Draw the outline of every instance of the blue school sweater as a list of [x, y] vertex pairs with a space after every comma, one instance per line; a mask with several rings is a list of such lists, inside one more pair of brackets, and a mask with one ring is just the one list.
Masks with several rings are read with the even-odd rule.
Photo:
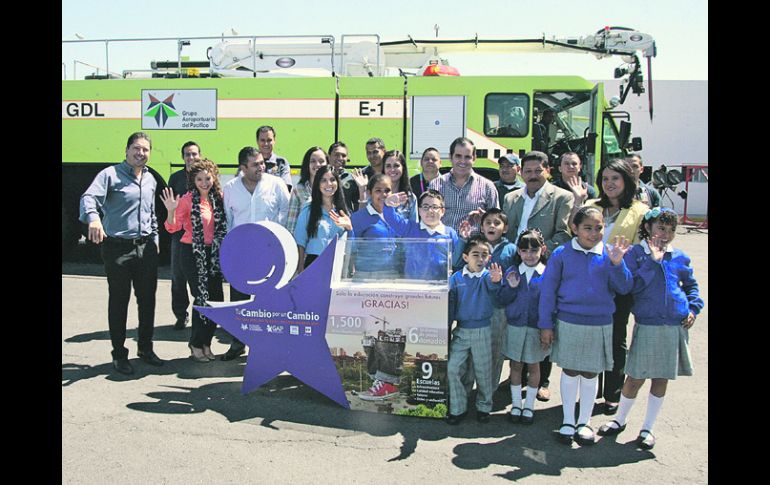
[[632, 308], [636, 323], [644, 325], [680, 325], [689, 312], [698, 315], [705, 304], [699, 294], [699, 287], [694, 277], [690, 258], [679, 249], [664, 253], [662, 261], [657, 262], [645, 251], [646, 241], [635, 246], [623, 257], [633, 276], [633, 290], [634, 304]]
[[496, 263], [500, 265], [503, 271], [505, 271], [513, 265], [513, 260], [516, 253], [516, 246], [504, 236], [503, 236], [497, 246], [494, 247], [490, 261], [487, 265], [488, 268], [492, 263]]
[[[357, 246], [355, 264], [357, 269], [363, 271], [377, 271], [400, 270], [400, 264], [397, 259], [396, 243], [390, 241], [365, 243]], [[351, 221], [356, 238], [371, 239], [396, 238], [396, 234], [392, 227], [378, 215], [370, 213], [368, 209], [372, 205], [368, 204], [362, 207], [351, 216]]]
[[501, 283], [492, 283], [488, 269], [483, 269], [481, 277], [472, 277], [468, 275], [463, 276], [463, 270], [455, 272], [450, 279], [449, 308], [449, 325], [454, 320], [458, 320], [458, 325], [463, 328], [479, 328], [491, 326], [491, 316], [496, 305], [493, 294], [499, 289]]
[[612, 323], [615, 309], [614, 298], [616, 294], [626, 294], [631, 291], [633, 283], [632, 275], [623, 260], [619, 266], [613, 266], [602, 243], [602, 254], [587, 253], [573, 248], [573, 240], [577, 246], [576, 238], [572, 239], [554, 250], [542, 278], [538, 327], [542, 329], [552, 329], [556, 319], [579, 325], [606, 325]]
[[[498, 303], [505, 306], [505, 312], [508, 325], [519, 327], [528, 326], [533, 328], [537, 328], [538, 318], [538, 309], [542, 279], [542, 275], [535, 272], [528, 284], [525, 274], [519, 271], [518, 265], [509, 268], [505, 273], [499, 289], [496, 294]], [[520, 278], [519, 284], [515, 289], [509, 286], [507, 280], [507, 276], [514, 271]]]
[[[447, 256], [443, 247], [427, 244], [414, 244], [406, 246], [405, 274], [406, 278], [421, 279], [443, 279], [448, 277], [447, 270]], [[462, 248], [458, 234], [453, 228], [444, 225], [444, 233], [436, 232], [432, 234], [426, 229], [421, 228], [421, 223], [406, 219], [393, 208], [385, 205], [383, 212], [386, 221], [398, 237], [405, 238], [451, 240], [451, 252], [452, 268], [462, 260]]]
[[[503, 236], [498, 244], [494, 248], [490, 259], [486, 266], [488, 268], [492, 263], [496, 263], [500, 265], [503, 271], [507, 270], [511, 266], [513, 265], [513, 260], [516, 253], [516, 246], [507, 239], [507, 237]], [[464, 267], [464, 263], [461, 257], [452, 268], [455, 270], [460, 270]], [[466, 241], [461, 238], [458, 247], [459, 252], [461, 253]]]

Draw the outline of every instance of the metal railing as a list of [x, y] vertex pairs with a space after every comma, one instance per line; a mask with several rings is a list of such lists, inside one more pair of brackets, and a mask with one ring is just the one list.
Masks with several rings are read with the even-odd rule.
[[[220, 36], [184, 37], [160, 37], [128, 39], [103, 39], [61, 40], [62, 44], [75, 44], [104, 43], [105, 51], [105, 66], [104, 71], [110, 74], [109, 67], [110, 63], [109, 54], [110, 56], [109, 48], [111, 43], [134, 42], [175, 42], [177, 46], [177, 58], [178, 68], [181, 72], [182, 66], [182, 48], [189, 45], [191, 40], [217, 40], [221, 41], [233, 39], [249, 39], [252, 49], [252, 61], [254, 66], [256, 66], [257, 51], [257, 39], [298, 39], [307, 38], [320, 39], [320, 44], [330, 44], [331, 54], [330, 52], [332, 70], [334, 70], [335, 46], [335, 39], [333, 35], [300, 35], [278, 36], [241, 36], [243, 35], [231, 36], [222, 35]], [[74, 61], [79, 63], [86, 64], [79, 61]], [[73, 74], [73, 79], [77, 78]], [[254, 75], [256, 78], [256, 71]], [[379, 46], [379, 35], [378, 40]]]

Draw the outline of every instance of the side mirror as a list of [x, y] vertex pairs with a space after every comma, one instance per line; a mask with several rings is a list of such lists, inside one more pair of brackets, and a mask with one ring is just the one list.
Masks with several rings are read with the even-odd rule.
[[586, 137], [585, 148], [586, 153], [591, 154], [596, 154], [596, 140], [599, 134], [595, 133], [588, 133]]
[[642, 138], [640, 137], [636, 137], [632, 138], [631, 143], [633, 151], [637, 152], [642, 150]]
[[627, 148], [631, 132], [631, 123], [624, 121], [620, 121], [619, 136], [619, 142], [620, 148]]

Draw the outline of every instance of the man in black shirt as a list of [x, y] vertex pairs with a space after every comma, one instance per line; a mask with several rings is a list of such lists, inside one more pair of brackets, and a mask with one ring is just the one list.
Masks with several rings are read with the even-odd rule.
[[[171, 235], [171, 260], [172, 282], [171, 290], [172, 294], [172, 310], [176, 318], [174, 330], [183, 330], [189, 318], [188, 308], [190, 303], [188, 293], [186, 280], [181, 269], [182, 264], [180, 260], [180, 241], [184, 231], [179, 231]], [[201, 160], [201, 153], [199, 145], [193, 141], [188, 141], [182, 146], [181, 151], [185, 167], [169, 176], [168, 185], [173, 191], [175, 195], [182, 196], [188, 191], [188, 185], [187, 174], [192, 163]]]

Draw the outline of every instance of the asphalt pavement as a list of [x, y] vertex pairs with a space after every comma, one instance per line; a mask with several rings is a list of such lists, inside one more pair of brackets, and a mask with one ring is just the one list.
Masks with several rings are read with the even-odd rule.
[[[537, 404], [534, 425], [510, 424], [505, 417], [510, 405], [510, 393], [497, 393], [491, 422], [480, 425], [471, 417], [456, 427], [435, 419], [398, 416], [347, 410], [288, 375], [282, 375], [252, 393], [243, 396], [240, 389], [246, 358], [201, 364], [190, 361], [187, 345], [190, 329], [176, 332], [170, 305], [169, 267], [161, 267], [158, 287], [154, 343], [156, 353], [168, 362], [160, 369], [136, 359], [136, 302], [131, 296], [127, 345], [135, 374], [125, 377], [112, 370], [107, 322], [107, 282], [100, 264], [62, 263], [62, 482], [69, 484], [92, 483], [183, 483], [187, 484], [210, 483], [503, 483], [510, 480], [528, 484], [553, 483], [708, 483], [708, 234], [680, 230], [674, 244], [690, 255], [706, 306], [689, 334], [695, 375], [672, 381], [655, 428], [657, 444], [651, 452], [637, 449], [633, 442], [644, 419], [649, 383], [645, 384], [630, 415], [627, 430], [615, 438], [602, 438], [592, 447], [560, 445], [553, 436], [562, 419], [558, 366], [552, 371], [552, 400]], [[223, 354], [228, 347], [219, 330], [212, 346], [215, 354]], [[591, 423], [595, 429], [612, 418], [602, 415], [598, 405]]]

